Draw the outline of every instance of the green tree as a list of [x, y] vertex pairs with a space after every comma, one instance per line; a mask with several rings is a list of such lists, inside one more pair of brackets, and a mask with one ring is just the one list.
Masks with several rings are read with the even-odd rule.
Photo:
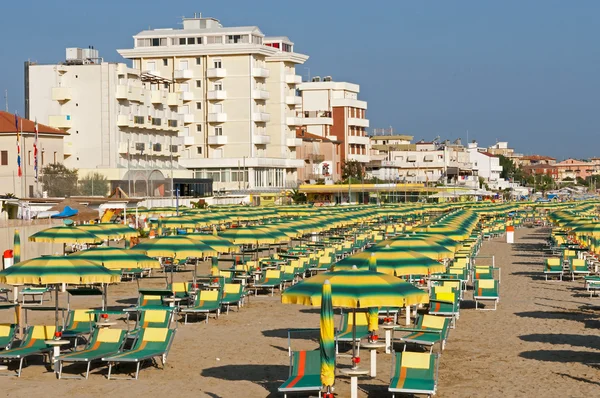
[[69, 197], [78, 194], [78, 188], [77, 184], [78, 180], [78, 169], [70, 169], [59, 163], [53, 163], [42, 168], [41, 173], [41, 179], [43, 190], [48, 192], [48, 196], [53, 197]]
[[581, 177], [576, 177], [576, 181], [578, 185], [586, 186], [586, 188], [589, 184], [589, 182]]
[[359, 162], [355, 160], [346, 160], [343, 165], [342, 170], [342, 179], [347, 181], [349, 179], [360, 181], [365, 178], [363, 165]]
[[292, 193], [291, 197], [295, 204], [296, 203], [305, 203], [307, 202], [307, 198], [306, 194], [300, 192], [296, 189], [295, 188], [292, 192]]
[[97, 172], [94, 172], [87, 175], [79, 181], [79, 190], [81, 195], [92, 196], [105, 196], [109, 189], [109, 182], [105, 176]]
[[540, 191], [544, 194], [545, 192], [554, 188], [556, 184], [554, 180], [548, 175], [545, 174], [541, 175], [536, 175], [535, 178], [534, 185], [536, 189]]
[[513, 181], [522, 181], [524, 178], [524, 174], [522, 169], [516, 166], [514, 162], [509, 158], [502, 155], [498, 155], [499, 160], [499, 164], [503, 169], [500, 175], [502, 179], [508, 180], [513, 179]]

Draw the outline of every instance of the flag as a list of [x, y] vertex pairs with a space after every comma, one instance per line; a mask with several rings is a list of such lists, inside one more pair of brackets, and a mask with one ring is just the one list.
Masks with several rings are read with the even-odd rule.
[[35, 137], [33, 145], [34, 153], [34, 160], [35, 180], [37, 183], [38, 179], [38, 126], [37, 119], [36, 117], [34, 127], [35, 133]]
[[19, 122], [19, 118], [17, 113], [15, 113], [15, 123], [16, 131], [17, 143], [17, 156], [18, 176], [20, 177], [22, 176], [21, 161], [21, 152], [20, 143]]

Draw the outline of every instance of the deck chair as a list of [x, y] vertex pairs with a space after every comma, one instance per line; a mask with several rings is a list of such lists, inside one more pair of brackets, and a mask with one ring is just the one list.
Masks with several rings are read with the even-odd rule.
[[293, 351], [290, 360], [290, 373], [288, 378], [278, 389], [278, 391], [284, 393], [284, 398], [287, 397], [287, 393], [308, 393], [318, 391], [320, 398], [322, 386], [320, 378], [321, 369], [320, 368], [320, 350], [312, 351]]
[[585, 259], [571, 259], [569, 262], [569, 271], [571, 274], [571, 279], [574, 280], [576, 275], [589, 276], [590, 274], [590, 270], [589, 270]]
[[140, 294], [138, 305], [138, 307], [143, 308], [152, 308], [163, 307], [164, 305], [162, 301], [162, 297], [157, 295], [152, 295]]
[[188, 299], [189, 297], [189, 289], [188, 291], [189, 284], [185, 282], [175, 282], [171, 284], [170, 285], [169, 283], [167, 288], [173, 292], [174, 293], [174, 297], [184, 299]]
[[434, 315], [438, 315], [450, 317], [452, 320], [451, 327], [455, 327], [456, 321], [460, 316], [459, 309], [459, 301], [457, 292], [436, 292], [430, 299], [429, 314]]
[[188, 315], [193, 314], [197, 315], [202, 314], [206, 314], [206, 323], [208, 323], [209, 315], [213, 311], [218, 319], [219, 318], [221, 303], [220, 291], [216, 290], [202, 290], [196, 296], [193, 307], [180, 309], [180, 313], [184, 316], [184, 324], [187, 324]]
[[[440, 351], [442, 351], [445, 347], [449, 330], [450, 322], [450, 318], [425, 314], [426, 315], [419, 316], [415, 328], [394, 328], [394, 331], [409, 332], [409, 334], [400, 338], [400, 342], [416, 344], [429, 347], [431, 353], [435, 344], [440, 342]], [[406, 350], [406, 343], [403, 350]]]
[[[339, 330], [336, 334], [336, 356], [339, 352], [338, 346], [339, 342], [348, 342], [352, 345], [352, 335], [353, 317], [352, 313], [344, 313], [343, 312]], [[360, 340], [369, 335], [367, 313], [363, 312], [356, 312], [356, 342], [358, 349], [358, 356], [360, 352]]]
[[277, 270], [267, 270], [263, 275], [261, 279], [255, 283], [252, 287], [254, 288], [255, 292], [255, 296], [257, 295], [258, 289], [271, 289], [271, 296], [275, 295], [274, 294], [274, 289], [278, 287], [281, 291], [281, 271]]
[[560, 281], [562, 281], [563, 275], [563, 267], [561, 259], [556, 257], [552, 257], [545, 260], [545, 264], [544, 273], [546, 281], [548, 280], [548, 276], [554, 275], [559, 277]]
[[[28, 304], [26, 301], [26, 297], [31, 297], [32, 300], [28, 303], [31, 305], [43, 305], [44, 299], [46, 294], [51, 294], [49, 287], [25, 287], [19, 292], [22, 297], [22, 306]], [[35, 296], [39, 296], [40, 300], [38, 303]]]
[[296, 269], [294, 266], [290, 265], [286, 265], [286, 266], [281, 267], [282, 274], [281, 275], [281, 281], [284, 288], [285, 288], [286, 283], [289, 283], [289, 285], [293, 285], [295, 283], [296, 277]]
[[410, 394], [424, 394], [430, 397], [436, 393], [438, 372], [438, 355], [430, 353], [402, 352], [400, 353], [395, 353], [395, 357], [393, 361], [392, 375], [388, 390], [395, 398], [395, 393]]
[[15, 324], [0, 324], [0, 350], [5, 350], [10, 348], [15, 338], [15, 334], [17, 325]]
[[243, 300], [242, 296], [243, 292], [243, 285], [239, 284], [234, 284], [228, 283], [230, 284], [225, 284], [223, 290], [223, 294], [221, 302], [222, 305], [226, 306], [226, 314], [228, 314], [230, 305], [237, 304], [238, 309], [241, 307]]
[[476, 305], [476, 309], [485, 309], [478, 307], [478, 302], [483, 301], [490, 300], [494, 302], [494, 306], [493, 310], [496, 310], [499, 299], [499, 284], [497, 280], [489, 279], [485, 279], [481, 280], [476, 280], [474, 286], [474, 291], [473, 296]]
[[[79, 379], [83, 378], [88, 379], [90, 370], [91, 363], [104, 357], [117, 354], [122, 350], [125, 343], [127, 332], [124, 330], [116, 329], [96, 328], [88, 344], [83, 350], [76, 352], [64, 354], [57, 357], [57, 362], [59, 371], [58, 375], [58, 379], [65, 378]], [[87, 368], [85, 376], [62, 376], [64, 362], [83, 362], [87, 364]]]
[[10, 361], [13, 360], [19, 360], [19, 367], [15, 376], [20, 377], [22, 370], [24, 360], [30, 356], [37, 355], [48, 356], [48, 362], [50, 358], [50, 353], [54, 350], [44, 342], [54, 338], [55, 326], [36, 325], [28, 327], [25, 333], [25, 335], [19, 346], [8, 350], [0, 351], [0, 360]]
[[74, 347], [78, 347], [78, 341], [81, 336], [91, 334], [96, 324], [98, 315], [90, 312], [93, 310], [87, 309], [78, 309], [69, 311], [67, 319], [67, 324], [62, 333], [62, 337], [68, 339], [74, 339]]
[[473, 270], [473, 278], [474, 280], [483, 279], [494, 279], [494, 268], [490, 266], [475, 266]]
[[113, 375], [112, 379], [138, 379], [141, 363], [147, 360], [153, 360], [157, 357], [161, 357], [163, 370], [176, 330], [165, 328], [144, 328], [141, 332], [131, 350], [108, 356], [102, 358], [102, 361], [108, 362], [109, 369], [108, 374], [108, 379], [111, 380], [112, 371], [112, 367], [117, 364], [124, 363], [136, 363], [136, 368], [135, 376], [126, 378], [115, 378]]

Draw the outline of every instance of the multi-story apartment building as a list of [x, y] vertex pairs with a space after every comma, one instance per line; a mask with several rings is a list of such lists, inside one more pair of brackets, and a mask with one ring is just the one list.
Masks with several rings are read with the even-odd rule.
[[339, 173], [341, 161], [340, 152], [341, 142], [330, 138], [308, 133], [304, 128], [297, 130], [297, 138], [302, 140], [302, 145], [297, 148], [297, 153], [298, 159], [303, 159], [305, 163], [304, 167], [298, 168], [298, 177], [300, 181], [314, 181], [323, 180], [326, 182], [332, 182], [337, 181], [341, 178], [341, 174]]
[[165, 181], [169, 187], [171, 179], [191, 177], [191, 172], [179, 166], [178, 161], [187, 138], [179, 136], [183, 117], [177, 111], [182, 102], [181, 95], [174, 92], [170, 79], [163, 79], [128, 67], [123, 63], [103, 63], [96, 50], [88, 49], [68, 48], [66, 62], [52, 65], [26, 64], [25, 84], [26, 92], [26, 112], [30, 118], [68, 132], [64, 139], [64, 163], [67, 167], [78, 169], [80, 177], [97, 171], [132, 195], [171, 196], [171, 190], [159, 181]]
[[177, 108], [183, 119], [182, 133], [188, 147], [179, 160], [180, 164], [193, 171], [197, 177], [213, 178], [215, 189], [227, 190], [244, 189], [275, 189], [297, 184], [297, 168], [304, 165], [303, 160], [296, 159], [296, 147], [302, 143], [296, 136], [296, 127], [302, 124], [295, 111], [302, 101], [296, 94], [296, 86], [302, 82], [294, 67], [307, 61], [308, 56], [294, 52], [294, 44], [286, 37], [266, 37], [257, 26], [225, 27], [216, 19], [194, 16], [194, 18], [184, 18], [182, 28], [145, 30], [134, 35], [134, 48], [117, 50], [123, 57], [132, 60], [134, 71], [174, 81], [176, 92], [181, 93], [182, 102]]
[[[358, 99], [360, 85], [344, 82], [335, 82], [329, 77], [322, 78], [316, 77], [310, 82], [300, 84], [298, 88], [302, 98], [301, 109], [296, 113], [303, 127], [308, 133], [327, 138], [340, 142], [340, 158], [343, 162], [347, 160], [354, 160], [362, 163], [366, 166], [370, 159], [369, 138], [365, 130], [369, 127], [369, 121], [366, 117], [367, 103]], [[337, 164], [335, 172], [340, 175], [342, 164]]]
[[508, 147], [508, 142], [498, 142], [493, 145], [488, 147], [486, 152], [487, 152], [493, 155], [501, 155], [511, 160], [516, 164], [519, 164], [520, 159], [523, 157], [523, 154], [515, 153], [514, 149]]
[[554, 164], [558, 171], [558, 179], [562, 181], [566, 178], [573, 180], [580, 178], [585, 179], [592, 175], [594, 170], [594, 166], [593, 162], [588, 162], [570, 158], [563, 161]]
[[478, 176], [489, 182], [495, 183], [501, 180], [500, 173], [501, 175], [503, 169], [500, 165], [498, 156], [491, 154], [484, 148], [478, 148], [477, 142], [468, 143], [468, 148], [469, 157], [473, 172]]
[[552, 157], [539, 155], [526, 155], [521, 157], [516, 164], [523, 167], [527, 166], [544, 165], [552, 165], [556, 163], [556, 159]]

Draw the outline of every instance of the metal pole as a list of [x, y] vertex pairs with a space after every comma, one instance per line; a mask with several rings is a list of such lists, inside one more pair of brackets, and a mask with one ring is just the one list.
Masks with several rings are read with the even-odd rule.
[[131, 197], [131, 183], [130, 164], [130, 141], [128, 138], [127, 143], [127, 147], [128, 145], [127, 152], [127, 167], [128, 185], [128, 196]]
[[[356, 310], [357, 309], [353, 308], [353, 312], [352, 317], [353, 315], [352, 335], [352, 345], [353, 355], [352, 353], [353, 358], [356, 358]], [[355, 367], [357, 366], [355, 365], [354, 365]]]
[[[174, 194], [173, 189], [174, 191], [174, 185], [173, 166], [173, 157], [171, 149], [172, 143], [172, 135], [170, 138], [169, 152], [170, 150], [170, 158], [171, 178], [171, 193], [172, 205], [173, 207], [173, 202]], [[179, 215], [178, 211], [177, 210], [177, 215]]]

